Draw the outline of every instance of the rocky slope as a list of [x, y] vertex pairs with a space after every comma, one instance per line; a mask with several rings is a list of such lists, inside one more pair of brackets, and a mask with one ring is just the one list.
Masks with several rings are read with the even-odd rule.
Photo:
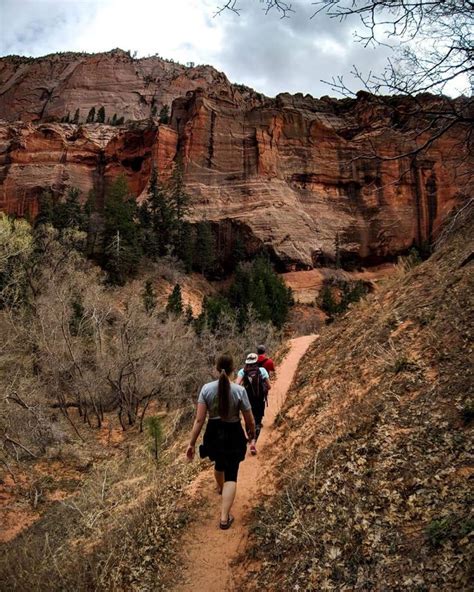
[[10, 121], [39, 121], [58, 120], [70, 113], [71, 118], [79, 108], [79, 121], [84, 123], [90, 109], [104, 107], [107, 118], [114, 114], [127, 120], [138, 120], [147, 118], [164, 105], [170, 106], [174, 99], [196, 88], [217, 88], [221, 85], [228, 86], [227, 77], [210, 66], [188, 67], [156, 56], [140, 59], [133, 59], [128, 52], [117, 49], [109, 52], [96, 54], [76, 53], [57, 53], [37, 59], [18, 56], [8, 56], [0, 59], [0, 118]]
[[[244, 237], [250, 251], [266, 244], [285, 266], [311, 267], [334, 256], [336, 235], [343, 259], [375, 263], [429, 240], [451, 208], [463, 200], [470, 189], [463, 180], [473, 163], [459, 139], [460, 131], [456, 126], [416, 157], [412, 154], [396, 159], [427, 141], [433, 129], [423, 130], [433, 120], [412, 116], [418, 105], [411, 100], [400, 98], [379, 99], [361, 92], [355, 100], [314, 99], [309, 96], [283, 94], [272, 100], [227, 81], [225, 76], [206, 66], [189, 68], [156, 58], [136, 60], [117, 50], [108, 54], [88, 55], [68, 54], [38, 59], [4, 58], [0, 62], [0, 116], [23, 120], [0, 125], [0, 209], [18, 215], [36, 214], [38, 196], [46, 186], [59, 193], [68, 185], [78, 186], [85, 196], [92, 187], [101, 199], [108, 180], [124, 172], [135, 195], [140, 196], [146, 189], [153, 161], [166, 180], [179, 153], [183, 157], [186, 185], [193, 199], [193, 218], [214, 220], [220, 252], [231, 252], [236, 236]], [[116, 114], [134, 120], [123, 126], [100, 124], [63, 124], [52, 121], [80, 107], [81, 121], [90, 107], [105, 106], [106, 116]], [[165, 126], [151, 116], [153, 107], [172, 103], [171, 121]], [[419, 98], [425, 111], [451, 108], [449, 101], [427, 96]]]
[[410, 269], [403, 269], [383, 288], [355, 306], [344, 318], [325, 329], [302, 361], [292, 390], [280, 418], [280, 435], [272, 444], [277, 456], [272, 469], [278, 477], [274, 495], [256, 508], [250, 545], [244, 557], [246, 579], [236, 587], [247, 590], [362, 590], [387, 591], [472, 590], [472, 562], [474, 519], [472, 510], [473, 442], [472, 356], [472, 324], [473, 252], [472, 229], [474, 218], [473, 207], [461, 214], [433, 255], [425, 263]]

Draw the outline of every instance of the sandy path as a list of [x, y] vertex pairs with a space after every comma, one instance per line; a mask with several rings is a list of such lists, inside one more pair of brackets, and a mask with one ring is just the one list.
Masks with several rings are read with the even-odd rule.
[[240, 552], [244, 550], [247, 537], [246, 519], [254, 505], [259, 494], [270, 489], [271, 485], [267, 480], [260, 479], [266, 460], [269, 456], [272, 437], [272, 424], [281, 407], [294, 376], [299, 361], [315, 337], [312, 335], [296, 338], [290, 341], [290, 350], [282, 363], [277, 369], [277, 377], [269, 394], [269, 404], [265, 411], [264, 425], [258, 441], [258, 454], [254, 457], [249, 455], [240, 466], [236, 500], [231, 511], [236, 520], [229, 531], [223, 531], [218, 528], [220, 504], [220, 498], [215, 489], [212, 468], [202, 472], [193, 485], [193, 489], [204, 495], [204, 507], [198, 520], [185, 536], [183, 542], [184, 567], [182, 582], [175, 588], [175, 592], [229, 592], [235, 590], [231, 563]]

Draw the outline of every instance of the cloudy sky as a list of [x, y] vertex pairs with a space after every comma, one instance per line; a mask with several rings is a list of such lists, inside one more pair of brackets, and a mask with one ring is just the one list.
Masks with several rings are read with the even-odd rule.
[[241, 16], [228, 12], [213, 16], [224, 0], [0, 0], [0, 55], [14, 54], [39, 56], [58, 51], [106, 51], [116, 47], [137, 52], [138, 57], [156, 54], [182, 62], [208, 63], [225, 72], [231, 81], [246, 84], [270, 96], [284, 91], [309, 93], [315, 96], [336, 93], [320, 80], [331, 80], [332, 76], [343, 75], [349, 86], [356, 89], [360, 86], [349, 75], [355, 63], [364, 71], [381, 71], [391, 50], [382, 46], [365, 49], [354, 41], [354, 22], [342, 23], [322, 15], [314, 19], [310, 18], [314, 10], [311, 0], [297, 0], [292, 3], [295, 13], [288, 19], [281, 19], [275, 11], [265, 16], [261, 0], [240, 0]]

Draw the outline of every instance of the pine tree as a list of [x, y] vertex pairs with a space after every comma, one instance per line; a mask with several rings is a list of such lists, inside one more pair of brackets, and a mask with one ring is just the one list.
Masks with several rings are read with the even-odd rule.
[[159, 122], [164, 124], [168, 124], [169, 122], [169, 107], [168, 105], [164, 105], [161, 109], [159, 115]]
[[269, 261], [263, 258], [259, 258], [251, 264], [241, 264], [236, 271], [234, 281], [229, 290], [229, 299], [232, 306], [238, 310], [237, 318], [239, 326], [242, 330], [248, 319], [248, 309], [251, 305], [258, 319], [265, 321], [272, 321], [276, 327], [281, 328], [287, 319], [292, 300], [292, 294], [283, 281], [273, 270]]
[[232, 261], [235, 267], [241, 262], [244, 261], [247, 255], [245, 244], [241, 236], [238, 235], [234, 243], [232, 251]]
[[115, 112], [111, 120], [111, 125], [115, 126], [117, 123], [117, 115]]
[[194, 319], [193, 312], [192, 308], [190, 304], [188, 304], [185, 311], [185, 323], [189, 325], [193, 323]]
[[71, 302], [71, 314], [69, 322], [69, 328], [71, 335], [76, 336], [81, 332], [81, 328], [83, 324], [85, 316], [85, 309], [82, 302], [82, 298], [80, 296], [76, 296]]
[[81, 193], [77, 187], [69, 187], [62, 210], [63, 228], [77, 228], [81, 230], [85, 230], [86, 224], [86, 215], [80, 203], [79, 197]]
[[184, 260], [184, 256], [189, 257], [189, 252], [193, 246], [190, 242], [192, 238], [187, 232], [187, 226], [184, 221], [185, 218], [189, 212], [189, 207], [190, 199], [184, 188], [183, 173], [183, 165], [182, 158], [179, 156], [172, 174], [170, 189], [170, 202], [172, 230], [172, 241], [174, 249], [180, 258]]
[[73, 119], [72, 122], [72, 123], [77, 124], [79, 123], [80, 112], [79, 108], [77, 108]]
[[92, 107], [89, 112], [86, 119], [86, 123], [92, 123], [95, 121], [95, 117], [96, 113], [95, 107]]
[[157, 298], [156, 293], [154, 289], [152, 280], [148, 279], [145, 283], [144, 289], [142, 293], [142, 297], [144, 305], [145, 311], [150, 315], [152, 314], [156, 307], [157, 302]]
[[153, 259], [166, 254], [171, 246], [174, 226], [174, 219], [172, 207], [168, 196], [159, 180], [158, 173], [154, 166], [151, 175], [147, 198], [140, 209], [140, 218], [144, 240], [144, 248], [147, 255]]
[[97, 113], [96, 123], [104, 123], [105, 121], [105, 108], [102, 106], [101, 106]]
[[188, 222], [184, 222], [182, 226], [181, 239], [177, 249], [177, 253], [182, 262], [183, 262], [186, 273], [191, 273], [193, 269], [195, 254], [196, 232], [195, 226]]
[[325, 283], [320, 293], [319, 293], [317, 302], [321, 309], [331, 318], [338, 313], [338, 306], [334, 298], [331, 286]]
[[43, 224], [53, 224], [54, 208], [54, 203], [52, 193], [48, 190], [43, 191], [38, 200], [39, 210], [34, 222], [35, 228]]
[[163, 433], [160, 418], [157, 416], [152, 416], [146, 419], [146, 423], [148, 431], [153, 443], [152, 449], [155, 460], [158, 460], [159, 448], [162, 438]]
[[116, 124], [117, 125], [123, 125], [124, 123], [124, 116], [121, 116], [121, 117], [117, 119]]
[[136, 222], [137, 208], [135, 199], [129, 195], [127, 183], [124, 176], [119, 176], [107, 190], [104, 209], [103, 253], [103, 266], [109, 273], [109, 278], [112, 283], [122, 285], [127, 277], [135, 273], [142, 253], [139, 238], [139, 228]]
[[166, 307], [166, 311], [177, 316], [181, 315], [183, 311], [183, 305], [181, 292], [181, 288], [179, 284], [176, 284], [173, 290], [168, 299], [168, 302]]
[[208, 275], [214, 271], [216, 267], [215, 241], [211, 226], [209, 222], [205, 221], [197, 224], [197, 234], [195, 251], [196, 265], [198, 270], [204, 275]]

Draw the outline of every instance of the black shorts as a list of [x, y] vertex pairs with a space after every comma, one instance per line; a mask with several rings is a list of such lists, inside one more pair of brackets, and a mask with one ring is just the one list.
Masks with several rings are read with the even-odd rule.
[[225, 473], [225, 481], [236, 481], [238, 472], [239, 464], [245, 457], [246, 453], [247, 441], [240, 422], [230, 423], [222, 421], [218, 419], [213, 419], [208, 421], [202, 444], [199, 449], [201, 458], [208, 457], [211, 461], [215, 462], [215, 470]]
[[215, 461], [215, 470], [219, 472], [224, 472], [224, 482], [231, 481], [236, 482], [238, 473], [239, 466], [239, 462], [232, 461], [228, 462], [224, 461]]

